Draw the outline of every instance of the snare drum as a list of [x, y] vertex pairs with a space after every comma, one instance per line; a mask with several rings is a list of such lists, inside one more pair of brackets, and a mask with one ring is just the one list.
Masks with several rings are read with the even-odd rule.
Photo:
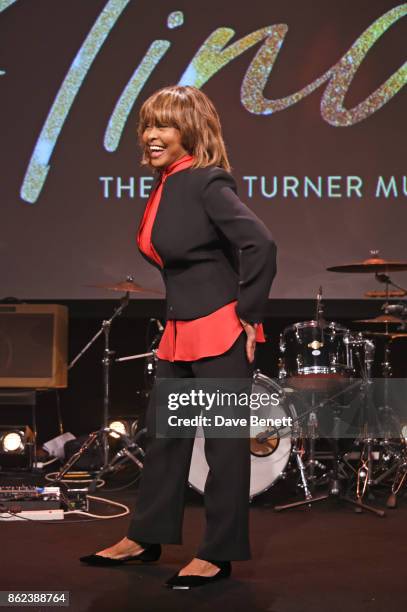
[[351, 377], [354, 371], [350, 362], [349, 332], [346, 328], [334, 322], [321, 324], [316, 321], [298, 322], [285, 328], [280, 337], [280, 349], [279, 378], [287, 380], [288, 384], [299, 389], [324, 390], [330, 386], [335, 385], [345, 377]]
[[[292, 445], [295, 433], [296, 414], [294, 406], [290, 404], [283, 390], [278, 384], [262, 374], [258, 372], [254, 374], [251, 395], [264, 393], [273, 394], [278, 393], [280, 397], [278, 405], [261, 406], [257, 409], [252, 409], [250, 413], [262, 418], [282, 419], [290, 416], [294, 425], [281, 428], [275, 433], [271, 432], [265, 441], [259, 442], [255, 436], [265, 432], [265, 427], [250, 427], [251, 441], [250, 445], [251, 465], [250, 498], [268, 490], [284, 473], [290, 458]], [[194, 444], [189, 475], [189, 485], [199, 492], [203, 494], [209, 469], [204, 452], [204, 434], [202, 428], [198, 428]], [[232, 456], [229, 461], [234, 461]]]

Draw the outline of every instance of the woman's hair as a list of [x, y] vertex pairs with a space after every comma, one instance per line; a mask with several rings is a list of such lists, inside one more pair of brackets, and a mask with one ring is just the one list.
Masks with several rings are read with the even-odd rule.
[[[144, 102], [141, 108], [139, 117], [138, 132], [139, 141], [143, 147], [142, 135], [148, 125], [163, 125], [177, 128], [180, 132], [182, 145], [187, 152], [194, 157], [193, 167], [205, 167], [211, 165], [216, 165], [230, 172], [230, 165], [224, 144], [219, 116], [211, 100], [200, 90], [191, 86], [179, 86], [175, 85], [166, 87], [157, 91]], [[149, 163], [144, 147], [143, 148], [142, 164], [145, 165]]]

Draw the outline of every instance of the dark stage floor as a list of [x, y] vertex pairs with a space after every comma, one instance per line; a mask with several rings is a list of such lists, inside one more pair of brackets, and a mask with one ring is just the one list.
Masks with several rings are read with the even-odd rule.
[[[202, 499], [191, 490], [186, 510], [183, 546], [166, 546], [160, 563], [147, 566], [127, 566], [106, 569], [83, 566], [78, 561], [79, 556], [93, 552], [114, 542], [125, 534], [129, 518], [90, 522], [62, 522], [56, 525], [33, 523], [0, 523], [1, 541], [1, 590], [70, 590], [72, 611], [124, 611], [137, 610], [141, 612], [194, 610], [215, 612], [227, 610], [277, 612], [339, 611], [350, 612], [398, 612], [407, 608], [406, 568], [407, 502], [402, 500], [398, 509], [387, 512], [386, 519], [367, 514], [356, 514], [349, 507], [339, 508], [332, 499], [328, 504], [276, 513], [271, 509], [274, 503], [288, 500], [283, 483], [278, 483], [272, 490], [254, 500], [251, 511], [253, 561], [234, 563], [232, 578], [201, 589], [186, 591], [169, 591], [163, 587], [164, 581], [195, 553], [203, 525]], [[136, 495], [135, 490], [116, 493], [99, 493], [133, 506]]]

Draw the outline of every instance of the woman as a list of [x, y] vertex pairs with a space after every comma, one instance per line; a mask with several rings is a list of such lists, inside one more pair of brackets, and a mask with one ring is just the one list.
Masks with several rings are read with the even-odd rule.
[[[144, 257], [161, 271], [166, 288], [167, 322], [158, 351], [157, 378], [251, 378], [256, 341], [264, 341], [261, 323], [267, 298], [276, 269], [276, 248], [268, 229], [237, 197], [216, 110], [206, 95], [194, 87], [171, 86], [158, 91], [143, 104], [140, 112], [139, 137], [143, 150], [143, 163], [154, 169], [157, 179], [139, 227], [138, 246]], [[205, 454], [210, 469], [205, 488], [206, 532], [196, 557], [166, 583], [171, 588], [188, 588], [205, 584], [230, 576], [231, 561], [250, 559], [248, 527], [250, 468], [249, 438], [216, 439], [207, 437], [205, 441]], [[158, 560], [162, 543], [180, 543], [185, 493], [193, 444], [190, 438], [151, 438], [146, 455], [135, 514], [126, 537], [117, 544], [80, 560], [95, 565], [112, 565], [134, 560], [143, 562]], [[154, 409], [151, 401], [148, 413], [148, 431], [154, 432]]]

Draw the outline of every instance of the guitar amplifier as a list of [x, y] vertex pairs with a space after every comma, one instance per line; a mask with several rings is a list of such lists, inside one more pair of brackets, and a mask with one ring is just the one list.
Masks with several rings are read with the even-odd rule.
[[67, 351], [68, 309], [64, 306], [52, 304], [0, 304], [0, 388], [59, 388], [67, 386]]

